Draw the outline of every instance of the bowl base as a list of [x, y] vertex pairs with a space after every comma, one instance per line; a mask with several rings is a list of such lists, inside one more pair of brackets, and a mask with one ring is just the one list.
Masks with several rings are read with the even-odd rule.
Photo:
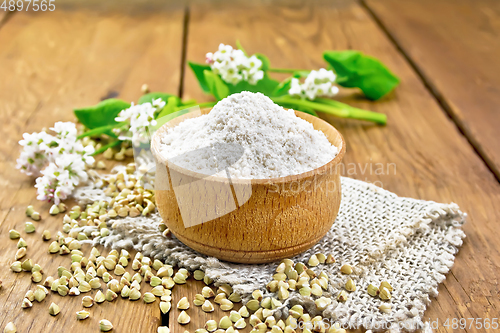
[[307, 250], [317, 243], [324, 235], [302, 244], [277, 250], [259, 251], [248, 251], [224, 249], [210, 246], [203, 244], [173, 233], [182, 243], [198, 252], [206, 255], [215, 257], [221, 260], [235, 263], [252, 264], [258, 264], [267, 263], [287, 258], [290, 258]]

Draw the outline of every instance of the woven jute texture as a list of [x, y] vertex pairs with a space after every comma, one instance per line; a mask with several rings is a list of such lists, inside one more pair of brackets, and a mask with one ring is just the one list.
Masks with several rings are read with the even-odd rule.
[[[442, 282], [453, 264], [456, 255], [465, 235], [461, 229], [466, 217], [456, 204], [444, 204], [401, 197], [368, 183], [347, 178], [342, 178], [342, 201], [339, 215], [328, 234], [311, 249], [291, 259], [295, 262], [307, 263], [310, 256], [316, 253], [333, 254], [337, 261], [332, 264], [321, 264], [313, 269], [316, 273], [325, 272], [329, 278], [328, 290], [322, 296], [331, 298], [332, 302], [324, 311], [317, 311], [314, 302], [317, 297], [304, 297], [292, 291], [289, 298], [283, 301], [283, 305], [275, 310], [275, 318], [287, 318], [289, 307], [301, 303], [309, 312], [311, 316], [320, 315], [347, 328], [365, 327], [374, 331], [414, 331], [422, 327], [423, 314], [432, 297], [437, 296], [438, 284]], [[249, 298], [252, 290], [259, 289], [269, 296], [277, 296], [268, 292], [265, 287], [271, 280], [278, 263], [247, 265], [227, 263], [198, 253], [183, 244], [173, 236], [163, 237], [158, 227], [162, 219], [157, 213], [149, 217], [126, 218], [110, 220], [111, 235], [94, 241], [112, 248], [135, 249], [150, 257], [163, 260], [167, 263], [192, 270], [201, 269], [217, 284], [230, 283], [244, 300]], [[377, 286], [383, 281], [388, 281], [393, 287], [392, 298], [386, 302], [367, 293], [367, 285], [372, 284]], [[349, 278], [354, 279], [357, 289], [349, 294], [346, 302], [337, 302], [337, 296]], [[104, 197], [97, 188], [93, 190], [85, 189], [76, 196], [83, 201]], [[355, 271], [349, 276], [340, 273], [340, 267], [344, 264], [352, 265]], [[392, 311], [387, 314], [380, 312], [379, 307], [383, 302], [392, 305]]]

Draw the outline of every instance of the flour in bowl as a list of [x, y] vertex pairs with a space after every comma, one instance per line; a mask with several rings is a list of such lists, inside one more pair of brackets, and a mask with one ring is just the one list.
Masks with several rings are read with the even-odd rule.
[[261, 93], [241, 92], [230, 96], [218, 102], [209, 114], [185, 120], [165, 133], [161, 139], [160, 153], [175, 164], [199, 173], [212, 174], [228, 171], [233, 178], [257, 179], [274, 178], [303, 173], [319, 167], [331, 161], [338, 153], [338, 149], [329, 142], [323, 132], [314, 129], [312, 124], [296, 116], [293, 110], [286, 110]]

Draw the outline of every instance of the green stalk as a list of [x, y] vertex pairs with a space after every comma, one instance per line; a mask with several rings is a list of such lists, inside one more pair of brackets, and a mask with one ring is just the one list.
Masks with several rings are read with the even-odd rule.
[[242, 45], [239, 40], [236, 40], [236, 45], [239, 50], [243, 51], [243, 53], [247, 56], [248, 56], [247, 52], [245, 50], [242, 46]]
[[188, 106], [187, 105], [191, 106], [192, 105], [196, 105], [197, 103], [195, 99], [188, 99], [190, 100], [183, 101], [180, 103], [184, 106]]
[[188, 106], [180, 106], [176, 108], [175, 107], [175, 111], [178, 111], [183, 110], [188, 108], [197, 106], [201, 109], [209, 107], [213, 107], [217, 102], [204, 102], [206, 103], [201, 103], [196, 105]]
[[378, 124], [385, 125], [387, 121], [386, 115], [356, 108], [334, 100], [324, 99], [317, 99], [313, 101], [282, 96], [283, 97], [276, 97], [271, 99], [277, 103], [286, 103], [306, 107], [329, 114], [342, 118], [350, 118], [374, 122]]
[[92, 155], [93, 156], [97, 155], [102, 153], [108, 149], [113, 147], [116, 146], [122, 142], [120, 140], [116, 140], [116, 141], [111, 142], [95, 151]]
[[281, 97], [272, 98], [272, 100], [278, 104], [281, 102], [283, 103], [294, 104], [298, 106], [302, 106], [334, 115], [335, 116], [345, 118], [349, 117], [349, 111], [345, 108], [336, 108], [323, 104], [316, 103], [308, 100], [291, 98]]
[[212, 107], [216, 105], [218, 103], [216, 102], [204, 102], [206, 103], [201, 103], [198, 105], [200, 108], [200, 109], [208, 107]]
[[115, 128], [119, 128], [122, 127], [127, 124], [126, 122], [122, 122], [122, 123], [108, 125], [95, 128], [88, 131], [77, 136], [77, 139], [81, 139], [88, 136], [96, 136], [104, 133]]
[[322, 98], [318, 98], [315, 100], [321, 103], [330, 105], [334, 107], [343, 108], [348, 108], [350, 113], [350, 118], [353, 118], [363, 120], [371, 121], [381, 125], [387, 125], [387, 116], [384, 114], [376, 112], [365, 110], [348, 105], [332, 99]]
[[177, 101], [175, 97], [169, 97], [167, 101], [167, 103], [164, 107], [155, 118], [157, 118], [157, 119], [167, 115], [173, 112], [175, 112], [176, 104], [177, 106]]
[[296, 69], [278, 68], [270, 68], [266, 71], [277, 73], [286, 73], [303, 72], [310, 72], [310, 70]]

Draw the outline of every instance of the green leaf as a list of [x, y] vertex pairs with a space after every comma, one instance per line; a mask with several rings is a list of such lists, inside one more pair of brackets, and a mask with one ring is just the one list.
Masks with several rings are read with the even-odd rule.
[[152, 132], [156, 131], [157, 130], [166, 123], [171, 120], [177, 117], [190, 112], [191, 111], [188, 107], [188, 109], [184, 109], [179, 111], [174, 112], [156, 119], [157, 123], [155, 126], [151, 127]]
[[230, 91], [228, 87], [223, 81], [220, 76], [214, 73], [210, 70], [205, 70], [204, 73], [205, 80], [208, 86], [210, 91], [214, 97], [218, 100], [220, 100], [226, 97], [230, 94]]
[[160, 98], [164, 101], [166, 102], [170, 99], [168, 98], [174, 97], [176, 100], [176, 104], [180, 103], [180, 98], [174, 95], [166, 93], [160, 92], [153, 92], [141, 96], [138, 101], [138, 104], [151, 103], [152, 103], [152, 101], [157, 99]]
[[291, 79], [294, 77], [290, 77], [288, 78], [287, 78], [281, 82], [279, 84], [275, 89], [272, 94], [272, 96], [279, 96], [288, 95], [288, 92], [291, 87]]
[[394, 89], [399, 83], [399, 79], [384, 65], [376, 58], [366, 55], [359, 51], [348, 50], [346, 51], [327, 51], [323, 53], [323, 57], [331, 66], [338, 76], [337, 82], [342, 86], [351, 88], [355, 87], [360, 88], [369, 99], [375, 100], [379, 99]]
[[179, 100], [176, 96], [172, 96], [170, 97], [169, 97], [165, 106], [160, 112], [157, 117], [157, 119], [165, 116], [171, 113], [175, 112], [175, 110], [178, 104]]
[[[74, 113], [78, 120], [87, 128], [92, 129], [110, 125], [118, 124], [115, 120], [115, 118], [121, 111], [130, 107], [130, 104], [122, 100], [118, 99], [111, 98], [103, 101], [93, 106], [77, 109], [74, 110]], [[113, 137], [117, 136], [110, 130], [104, 132]]]
[[262, 61], [262, 65], [261, 69], [265, 71], [266, 71], [271, 67], [270, 65], [270, 61], [265, 55], [260, 53], [256, 53], [255, 56]]
[[192, 62], [188, 62], [188, 63], [190, 67], [197, 79], [200, 86], [205, 93], [210, 93], [210, 90], [208, 85], [205, 79], [204, 71], [207, 70], [211, 70], [210, 66], [206, 64], [201, 64]]
[[240, 81], [237, 85], [229, 84], [227, 85], [229, 89], [229, 94], [239, 93], [243, 91], [258, 92], [262, 93], [267, 96], [272, 96], [272, 95], [279, 83], [277, 80], [271, 79], [267, 73], [265, 73], [263, 78], [254, 85], [251, 84], [246, 81]]

